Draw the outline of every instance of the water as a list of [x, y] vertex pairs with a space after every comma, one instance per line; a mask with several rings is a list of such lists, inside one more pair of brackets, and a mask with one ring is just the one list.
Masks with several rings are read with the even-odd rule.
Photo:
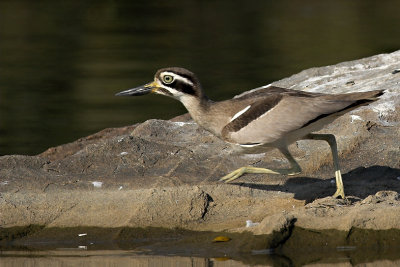
[[[5, 267], [15, 267], [24, 266], [28, 267], [55, 266], [93, 266], [97, 267], [104, 266], [138, 266], [143, 267], [152, 266], [156, 267], [163, 266], [167, 266], [226, 267], [263, 266], [385, 266], [389, 267], [400, 266], [400, 259], [377, 259], [365, 260], [352, 256], [345, 252], [319, 254], [312, 251], [307, 252], [315, 257], [312, 261], [304, 261], [303, 257], [297, 262], [292, 261], [291, 259], [283, 256], [263, 254], [259, 254], [249, 255], [238, 260], [232, 259], [228, 257], [206, 258], [198, 256], [180, 256], [171, 254], [167, 256], [141, 254], [140, 252], [133, 250], [107, 250], [89, 251], [82, 248], [59, 248], [59, 249], [47, 251], [4, 251], [0, 252], [0, 266]], [[368, 257], [367, 251], [361, 252]]]
[[[222, 233], [193, 231], [178, 229], [148, 228], [107, 228], [85, 227], [54, 228], [49, 227], [32, 226], [28, 227], [0, 228], [0, 266], [183, 266], [322, 266], [399, 266], [400, 262], [399, 245], [400, 230], [365, 230], [354, 228], [351, 233], [337, 230], [310, 230], [294, 227], [288, 240], [274, 248], [267, 249], [267, 244], [270, 237], [245, 233], [240, 234], [229, 232]], [[227, 236], [231, 239], [226, 242], [212, 242], [219, 235]]]
[[146, 256], [136, 255], [134, 251], [108, 251], [86, 252], [80, 252], [64, 250], [58, 250], [54, 251], [49, 251], [45, 253], [41, 252], [13, 252], [4, 254], [0, 256], [0, 265], [4, 267], [11, 267], [24, 266], [28, 267], [69, 266], [91, 266], [95, 267], [106, 266], [137, 266], [144, 267], [151, 266], [158, 267], [163, 266], [167, 267], [170, 266], [183, 267], [187, 266], [206, 267], [212, 266], [219, 267], [236, 267], [249, 266], [238, 261], [227, 259], [213, 259], [194, 257], [164, 256]]
[[108, 127], [125, 126], [152, 118], [167, 119], [185, 112], [181, 104], [171, 99], [153, 95], [136, 98], [114, 97], [114, 93], [149, 82], [158, 68], [169, 66], [183, 66], [198, 74], [210, 98], [218, 100], [228, 98], [243, 91], [283, 78], [307, 68], [332, 64], [396, 50], [400, 48], [399, 1], [312, 1], [269, 1], [257, 0], [249, 2], [224, 0], [220, 1], [156, 1], [102, 0], [96, 1], [0, 0], [0, 155], [11, 154], [37, 154], [52, 146], [70, 142]]

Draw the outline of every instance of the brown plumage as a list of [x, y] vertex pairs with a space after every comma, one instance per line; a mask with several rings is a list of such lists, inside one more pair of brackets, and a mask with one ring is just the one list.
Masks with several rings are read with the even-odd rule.
[[365, 105], [376, 100], [382, 94], [382, 90], [335, 95], [316, 93], [310, 93], [271, 86], [238, 98], [233, 99], [236, 103], [236, 107], [237, 112], [250, 105], [249, 109], [245, 111], [242, 115], [230, 122], [222, 129], [221, 134], [222, 138], [227, 141], [239, 144], [255, 143], [264, 144], [273, 144], [281, 139], [285, 139], [287, 145], [293, 142], [311, 132], [318, 131], [324, 126], [343, 114], [360, 106]]
[[267, 147], [276, 147], [288, 160], [291, 165], [291, 169], [278, 170], [250, 167], [242, 167], [221, 178], [225, 182], [233, 181], [245, 173], [264, 173], [292, 175], [301, 172], [300, 167], [287, 149], [288, 145], [300, 139], [324, 140], [328, 142], [332, 151], [335, 171], [337, 190], [333, 197], [340, 196], [344, 199], [344, 190], [338, 162], [337, 147], [335, 137], [329, 134], [312, 134], [348, 111], [377, 100], [379, 96], [383, 94], [383, 90], [379, 90], [335, 95], [331, 94], [313, 93], [288, 89], [272, 86], [266, 86], [255, 89], [229, 100], [214, 102], [206, 96], [197, 77], [191, 72], [182, 68], [173, 67], [158, 70], [155, 76], [154, 81], [143, 86], [123, 91], [116, 95], [141, 95], [152, 92], [169, 96], [179, 100], [187, 109], [192, 117], [198, 124], [223, 140], [235, 145], [241, 150], [253, 152], [261, 151]]

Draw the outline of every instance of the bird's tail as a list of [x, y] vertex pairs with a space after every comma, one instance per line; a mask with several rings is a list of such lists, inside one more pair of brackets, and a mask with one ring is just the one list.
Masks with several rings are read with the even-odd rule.
[[378, 100], [378, 97], [384, 94], [384, 90], [373, 90], [375, 91], [359, 92], [344, 94], [343, 95], [346, 100], [360, 101], [371, 102]]
[[336, 112], [336, 115], [340, 116], [341, 115], [354, 109], [368, 104], [373, 102], [379, 99], [379, 95], [380, 96], [384, 94], [384, 90], [373, 90], [375, 91], [359, 92], [350, 93], [334, 95], [329, 95], [332, 101], [336, 102], [337, 101], [348, 104], [342, 109]]

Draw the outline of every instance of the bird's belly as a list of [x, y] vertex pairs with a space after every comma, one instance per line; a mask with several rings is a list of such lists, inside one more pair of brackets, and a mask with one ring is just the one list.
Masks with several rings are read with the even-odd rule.
[[241, 135], [231, 134], [230, 142], [234, 143], [240, 147], [238, 149], [246, 152], [253, 153], [271, 148], [276, 148], [285, 147], [293, 143], [298, 140], [304, 139], [305, 136], [312, 132], [315, 132], [320, 130], [326, 125], [330, 123], [335, 120], [339, 116], [335, 115], [331, 115], [321, 119], [306, 126], [289, 132], [282, 132], [279, 136], [269, 135], [265, 135], [259, 134], [258, 138], [254, 138], [254, 136], [242, 134]]
[[274, 146], [274, 144], [263, 144], [255, 146], [250, 146], [252, 147], [247, 146], [243, 146], [239, 144], [231, 144], [231, 153], [234, 154], [258, 154], [267, 152], [272, 149], [275, 148], [280, 147], [277, 145], [278, 146]]
[[320, 130], [326, 125], [334, 121], [338, 116], [334, 114], [334, 115], [329, 116], [319, 120], [311, 124], [288, 133], [284, 136], [285, 141], [288, 145], [295, 142], [296, 141], [302, 139], [307, 135], [310, 133], [315, 132]]

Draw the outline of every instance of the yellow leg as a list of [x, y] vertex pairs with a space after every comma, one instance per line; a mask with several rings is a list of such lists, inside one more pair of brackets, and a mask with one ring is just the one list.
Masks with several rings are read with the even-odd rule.
[[288, 159], [290, 164], [291, 164], [291, 168], [289, 169], [275, 169], [277, 170], [263, 168], [253, 167], [250, 166], [246, 167], [242, 167], [226, 175], [220, 179], [220, 181], [224, 181], [226, 183], [230, 182], [238, 178], [244, 174], [247, 173], [257, 173], [274, 174], [289, 175], [293, 175], [297, 174], [301, 172], [301, 168], [295, 160], [290, 153], [287, 148], [279, 148], [280, 152]]
[[340, 195], [343, 200], [345, 198], [343, 182], [342, 183], [342, 178], [340, 170], [336, 170], [335, 173], [337, 189], [333, 196], [335, 198], [339, 197]]
[[330, 134], [309, 134], [304, 138], [306, 139], [319, 140], [323, 140], [327, 142], [330, 146], [333, 158], [333, 160], [335, 171], [335, 176], [337, 189], [333, 196], [334, 197], [336, 198], [340, 196], [343, 199], [345, 199], [344, 188], [340, 169], [339, 164], [338, 154], [337, 147], [337, 143], [334, 135]]

